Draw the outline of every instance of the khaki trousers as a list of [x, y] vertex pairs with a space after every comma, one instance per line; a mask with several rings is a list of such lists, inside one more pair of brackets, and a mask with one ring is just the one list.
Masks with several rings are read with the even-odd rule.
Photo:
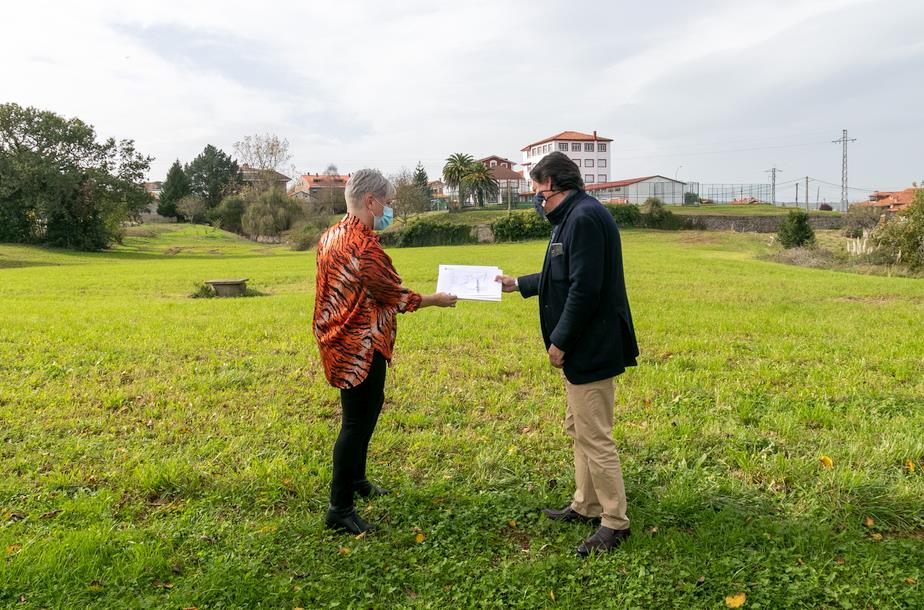
[[614, 417], [614, 377], [586, 384], [573, 384], [565, 379], [567, 406], [564, 431], [573, 439], [576, 488], [571, 508], [586, 517], [601, 517], [603, 526], [614, 529], [628, 529], [629, 520], [626, 514], [627, 505], [620, 462], [612, 436]]

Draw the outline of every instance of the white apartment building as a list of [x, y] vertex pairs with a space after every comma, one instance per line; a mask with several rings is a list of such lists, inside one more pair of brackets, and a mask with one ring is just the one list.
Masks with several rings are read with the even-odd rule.
[[523, 157], [524, 178], [528, 178], [530, 171], [535, 164], [550, 152], [559, 151], [569, 156], [581, 169], [585, 185], [609, 182], [611, 175], [611, 165], [610, 160], [612, 139], [599, 136], [595, 130], [592, 135], [575, 131], [565, 131], [560, 133], [530, 144], [521, 149]]

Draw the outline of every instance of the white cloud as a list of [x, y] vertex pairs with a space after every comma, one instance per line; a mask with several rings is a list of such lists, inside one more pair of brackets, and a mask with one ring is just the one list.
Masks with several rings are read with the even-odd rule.
[[[594, 130], [615, 138], [613, 156], [624, 174], [673, 173], [680, 164], [686, 177], [731, 181], [763, 179], [762, 170], [774, 161], [800, 167], [799, 172], [836, 177], [837, 150], [821, 147], [706, 154], [710, 151], [804, 143], [807, 133], [820, 141], [837, 136], [842, 124], [859, 134], [854, 175], [866, 182], [897, 187], [924, 173], [910, 157], [911, 141], [921, 141], [923, 126], [894, 111], [895, 99], [878, 89], [888, 86], [913, 102], [922, 100], [921, 80], [901, 72], [922, 64], [924, 48], [904, 35], [924, 14], [915, 0], [876, 2], [847, 0], [657, 3], [535, 1], [459, 3], [346, 1], [335, 3], [263, 2], [106, 2], [29, 2], [4, 9], [8, 28], [0, 41], [0, 100], [42, 107], [95, 124], [100, 135], [135, 138], [141, 151], [157, 156], [151, 175], [161, 177], [175, 157], [189, 162], [208, 142], [230, 151], [235, 140], [250, 133], [274, 132], [289, 139], [298, 168], [320, 172], [331, 161], [345, 171], [372, 164], [389, 171], [423, 160], [434, 176], [449, 153], [500, 154], [517, 159], [521, 145], [563, 129]], [[868, 148], [891, 140], [891, 148], [873, 155]], [[840, 90], [853, 73], [864, 80]]]

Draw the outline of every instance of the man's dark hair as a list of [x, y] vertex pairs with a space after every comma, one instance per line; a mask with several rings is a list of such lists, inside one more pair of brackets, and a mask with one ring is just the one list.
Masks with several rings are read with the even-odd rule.
[[542, 158], [532, 169], [529, 174], [531, 178], [537, 182], [542, 182], [551, 177], [552, 187], [557, 190], [583, 189], [584, 185], [579, 167], [568, 156], [561, 152], [554, 151]]

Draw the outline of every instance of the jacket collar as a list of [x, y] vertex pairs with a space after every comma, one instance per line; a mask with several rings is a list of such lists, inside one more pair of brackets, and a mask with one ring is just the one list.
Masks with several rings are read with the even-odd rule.
[[568, 210], [572, 207], [574, 203], [584, 192], [580, 189], [575, 189], [553, 210], [546, 215], [547, 219], [552, 225], [556, 225], [560, 224], [567, 214]]

